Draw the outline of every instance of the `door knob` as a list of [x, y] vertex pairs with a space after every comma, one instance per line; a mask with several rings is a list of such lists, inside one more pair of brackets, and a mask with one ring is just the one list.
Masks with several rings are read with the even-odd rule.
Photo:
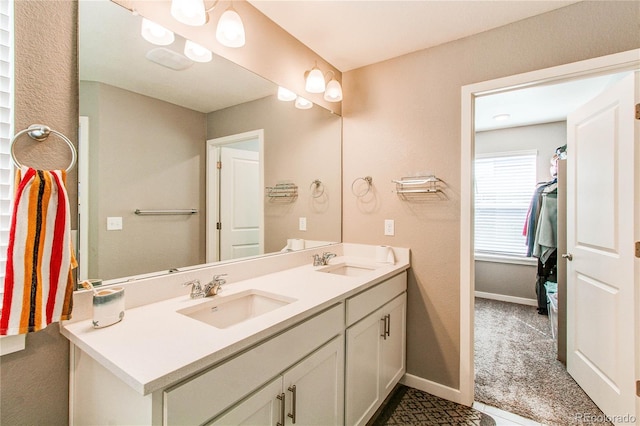
[[567, 254], [562, 254], [562, 258], [564, 258], [568, 260], [568, 261], [572, 261], [573, 259], [573, 255], [570, 253], [565, 253]]

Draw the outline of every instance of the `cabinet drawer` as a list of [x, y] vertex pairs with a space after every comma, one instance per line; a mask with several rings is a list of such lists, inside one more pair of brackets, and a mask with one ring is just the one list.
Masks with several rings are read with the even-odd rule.
[[313, 317], [275, 337], [200, 375], [186, 382], [164, 391], [163, 424], [168, 425], [202, 424], [251, 392], [335, 336], [342, 332], [344, 322], [343, 305], [339, 304]]
[[346, 325], [349, 326], [357, 321], [361, 319], [401, 293], [405, 291], [407, 287], [407, 273], [403, 272], [357, 295], [346, 300]]

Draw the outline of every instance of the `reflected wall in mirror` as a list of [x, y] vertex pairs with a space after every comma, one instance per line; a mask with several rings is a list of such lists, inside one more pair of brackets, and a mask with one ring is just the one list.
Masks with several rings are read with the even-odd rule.
[[[79, 278], [109, 280], [202, 264], [219, 258], [207, 253], [207, 230], [215, 229], [221, 210], [227, 207], [207, 199], [207, 174], [218, 173], [217, 164], [207, 164], [207, 140], [253, 131], [263, 130], [264, 140], [260, 156], [262, 185], [257, 191], [258, 203], [263, 207], [264, 215], [259, 221], [263, 238], [259, 254], [282, 251], [290, 238], [339, 243], [341, 235], [341, 118], [318, 106], [308, 110], [295, 109], [293, 103], [278, 101], [274, 84], [216, 55], [210, 63], [194, 63], [180, 72], [145, 59], [148, 52], [157, 47], [140, 37], [141, 17], [107, 0], [79, 3], [80, 105], [81, 125], [79, 179], [80, 267]], [[291, 181], [298, 186], [298, 198], [286, 202], [267, 197], [264, 187]], [[196, 209], [198, 213], [190, 215], [135, 215], [135, 209], [148, 210]], [[185, 41], [177, 34], [175, 41], [166, 48], [181, 56]], [[250, 191], [233, 194], [231, 210], [246, 201]], [[306, 218], [307, 231], [299, 231], [299, 218]], [[317, 179], [322, 185], [320, 195]]]

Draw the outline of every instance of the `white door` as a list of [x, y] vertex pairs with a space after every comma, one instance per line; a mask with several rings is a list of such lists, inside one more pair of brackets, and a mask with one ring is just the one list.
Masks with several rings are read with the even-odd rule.
[[221, 147], [220, 194], [220, 221], [221, 225], [220, 240], [220, 260], [224, 260], [257, 255], [262, 253], [260, 245], [260, 210], [257, 204], [263, 202], [260, 196], [260, 169], [258, 152], [237, 149], [226, 147]]
[[638, 135], [635, 129], [634, 106], [638, 101], [638, 76], [632, 74], [570, 115], [567, 121], [568, 142], [567, 179], [567, 250], [573, 258], [567, 262], [567, 370], [604, 413], [620, 424], [625, 416], [636, 416], [635, 393], [635, 335], [634, 290], [639, 280], [634, 271], [634, 227], [638, 174], [634, 165], [638, 147]]

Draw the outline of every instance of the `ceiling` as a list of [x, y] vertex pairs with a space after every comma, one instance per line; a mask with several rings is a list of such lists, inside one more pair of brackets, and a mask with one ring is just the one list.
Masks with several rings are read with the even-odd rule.
[[446, 0], [306, 0], [291, 1], [269, 0], [248, 0], [252, 5], [327, 61], [343, 72], [469, 36], [576, 3], [576, 0], [535, 0], [507, 1], [468, 0], [464, 1]]

